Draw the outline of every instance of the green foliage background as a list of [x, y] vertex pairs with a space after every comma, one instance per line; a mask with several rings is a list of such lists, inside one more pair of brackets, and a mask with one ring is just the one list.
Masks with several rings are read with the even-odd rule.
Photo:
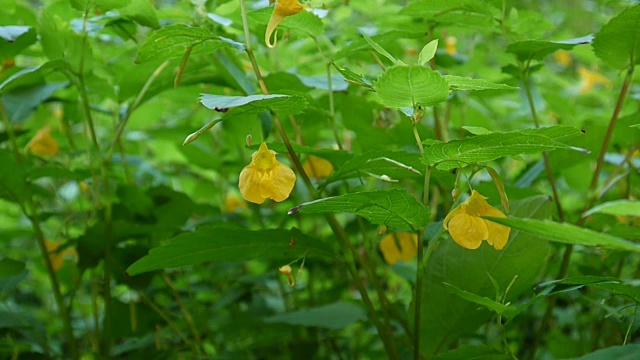
[[[640, 59], [640, 6], [637, 1], [599, 0], [582, 1], [452, 0], [312, 0], [304, 3], [310, 10], [286, 18], [278, 29], [278, 46], [269, 50], [262, 41], [272, 10], [266, 1], [0, 0], [0, 357], [13, 359], [188, 358], [394, 359], [549, 358], [612, 359], [640, 356], [639, 302], [640, 176], [640, 88], [635, 68]], [[499, 252], [485, 242], [477, 251], [459, 247], [442, 228], [442, 220], [474, 188], [510, 217], [495, 220], [512, 228], [508, 247]], [[240, 198], [237, 178], [263, 140], [298, 174], [297, 184], [287, 201], [229, 207], [228, 197]], [[384, 235], [401, 231], [414, 232], [419, 240], [417, 259], [386, 265], [377, 246]], [[48, 126], [60, 150], [55, 156], [38, 156], [28, 149], [36, 132]], [[299, 166], [311, 155], [329, 160], [335, 170], [328, 179], [307, 179]], [[293, 267], [294, 287], [277, 269], [289, 263]]]

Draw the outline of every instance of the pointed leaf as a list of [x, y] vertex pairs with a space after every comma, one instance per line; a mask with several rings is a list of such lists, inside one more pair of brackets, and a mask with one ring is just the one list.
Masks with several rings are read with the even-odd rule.
[[15, 73], [0, 84], [0, 94], [10, 90], [11, 89], [25, 84], [29, 84], [40, 79], [49, 73], [49, 72], [64, 68], [66, 65], [63, 60], [53, 60], [41, 65], [24, 69]]
[[[151, 249], [148, 255], [138, 260], [127, 269], [129, 276], [160, 269], [199, 264], [206, 261], [217, 262], [280, 259], [294, 259], [304, 255], [315, 256], [333, 256], [332, 248], [302, 233], [297, 229], [286, 230], [280, 229], [253, 231], [254, 230], [222, 228], [218, 226], [207, 225], [198, 228], [195, 232], [182, 234], [172, 239], [169, 244]], [[295, 239], [295, 245], [290, 247], [291, 238]]]
[[622, 69], [634, 66], [640, 61], [640, 5], [635, 5], [623, 11], [615, 17], [610, 20], [595, 36], [592, 46], [596, 55], [611, 66], [615, 68]]
[[584, 37], [560, 41], [536, 40], [530, 40], [520, 41], [512, 43], [507, 46], [507, 52], [515, 54], [519, 61], [524, 62], [532, 59], [541, 60], [548, 55], [558, 50], [569, 50], [578, 45], [591, 43], [593, 37], [591, 34]]
[[598, 350], [589, 354], [580, 357], [575, 360], [627, 360], [640, 358], [640, 344], [628, 344], [626, 345], [614, 346], [607, 348]]
[[300, 112], [306, 108], [308, 104], [305, 98], [298, 96], [292, 96], [279, 94], [240, 96], [226, 96], [210, 94], [201, 94], [200, 101], [203, 105], [210, 109], [223, 112], [227, 109], [238, 108], [237, 111], [259, 111], [271, 109], [275, 111], [282, 112], [289, 114], [295, 114]]
[[435, 55], [437, 50], [438, 44], [438, 39], [435, 39], [430, 42], [426, 45], [424, 46], [419, 55], [418, 63], [421, 65], [424, 65], [430, 61]]
[[445, 75], [444, 77], [448, 84], [451, 90], [464, 91], [494, 90], [516, 90], [520, 88], [514, 87], [504, 84], [500, 84], [494, 83], [481, 79], [473, 79], [468, 77], [464, 77], [449, 75]]
[[331, 329], [342, 329], [357, 322], [366, 320], [366, 316], [365, 312], [361, 307], [351, 303], [341, 301], [334, 303], [314, 308], [274, 315], [263, 319], [264, 322], [271, 323], [282, 323], [301, 326], [312, 327], [319, 327]]
[[459, 140], [453, 140], [445, 143], [439, 142], [425, 148], [423, 160], [426, 165], [436, 165], [439, 170], [448, 170], [458, 167], [464, 167], [470, 164], [493, 160], [501, 157], [542, 152], [558, 149], [577, 149], [563, 143], [569, 139], [582, 135], [581, 131], [576, 128], [567, 126], [555, 126], [543, 128], [519, 130], [501, 133], [499, 132], [476, 136]]
[[621, 238], [566, 223], [557, 223], [552, 221], [515, 218], [510, 217], [505, 219], [493, 218], [486, 218], [493, 221], [541, 238], [547, 240], [568, 244], [588, 246], [598, 246], [613, 250], [640, 252], [640, 245]]
[[362, 35], [369, 45], [380, 54], [384, 56], [392, 62], [393, 64], [404, 65], [404, 63], [394, 57], [387, 51], [381, 46], [364, 33], [362, 33]]
[[341, 68], [338, 64], [333, 63], [334, 67], [337, 69], [347, 82], [357, 85], [362, 86], [369, 89], [373, 89], [371, 82], [367, 78], [362, 75], [358, 74], [354, 72], [348, 68]]
[[413, 66], [394, 66], [388, 69], [384, 72], [376, 83], [374, 87], [382, 101], [387, 106], [396, 108], [409, 107], [414, 107], [415, 105], [432, 106], [446, 100], [449, 94], [449, 86], [446, 80], [437, 72], [425, 67], [415, 65]]
[[353, 193], [321, 199], [301, 204], [289, 210], [289, 215], [296, 212], [305, 213], [335, 213], [344, 212], [357, 214], [365, 218], [374, 224], [381, 224], [400, 229], [413, 229], [424, 226], [429, 223], [429, 209], [420, 203], [406, 189], [393, 189], [368, 192]]
[[584, 217], [591, 215], [595, 213], [599, 213], [620, 216], [631, 216], [640, 217], [640, 201], [636, 200], [617, 200], [604, 203], [596, 206], [592, 208], [583, 214], [583, 218]]

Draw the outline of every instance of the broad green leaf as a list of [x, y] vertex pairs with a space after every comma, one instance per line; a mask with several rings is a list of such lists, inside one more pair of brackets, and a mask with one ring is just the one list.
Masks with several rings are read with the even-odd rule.
[[594, 36], [588, 35], [583, 37], [560, 41], [536, 40], [530, 40], [520, 41], [512, 43], [507, 46], [507, 52], [512, 53], [516, 56], [519, 61], [524, 62], [531, 60], [541, 60], [548, 55], [558, 50], [571, 50], [574, 46], [582, 44], [590, 44]]
[[384, 72], [376, 83], [374, 87], [379, 96], [384, 104], [389, 107], [399, 108], [406, 107], [413, 107], [417, 105], [425, 106], [433, 106], [445, 100], [449, 94], [449, 86], [446, 80], [437, 72], [425, 67], [416, 65], [410, 66], [404, 66], [399, 65], [389, 68]]
[[610, 228], [608, 232], [612, 235], [623, 238], [631, 240], [640, 240], [640, 227], [623, 224], [616, 224]]
[[430, 42], [424, 46], [419, 55], [418, 63], [421, 65], [424, 65], [430, 61], [435, 55], [437, 50], [438, 44], [438, 39], [435, 39]]
[[[174, 238], [166, 245], [151, 249], [148, 255], [135, 262], [127, 270], [127, 274], [134, 275], [154, 270], [199, 264], [207, 261], [217, 262], [281, 259], [295, 259], [302, 256], [325, 256], [332, 257], [333, 253], [330, 247], [304, 234], [297, 229], [286, 230], [282, 229], [258, 230], [234, 229], [221, 227], [213, 225], [206, 225], [198, 228], [195, 232], [182, 234]], [[289, 246], [291, 239], [295, 239], [295, 246]]]
[[631, 216], [640, 217], [640, 201], [634, 200], [617, 200], [604, 203], [596, 206], [592, 208], [583, 214], [583, 218], [584, 217], [597, 213], [621, 216]]
[[476, 360], [508, 360], [513, 359], [509, 355], [484, 345], [465, 345], [447, 352], [439, 355], [434, 359], [441, 360], [467, 360], [471, 359]]
[[596, 55], [609, 65], [615, 68], [620, 69], [628, 68], [636, 65], [640, 60], [640, 5], [636, 5], [626, 9], [612, 19], [605, 25], [601, 29], [595, 36], [592, 46]]
[[0, 39], [6, 40], [4, 41], [0, 40], [0, 60], [4, 59], [13, 58], [23, 50], [33, 44], [37, 41], [37, 35], [35, 29], [30, 26], [0, 26]]
[[0, 279], [2, 279], [15, 276], [20, 274], [24, 271], [25, 267], [25, 263], [20, 261], [14, 260], [7, 257], [0, 259]]
[[8, 115], [11, 121], [19, 123], [26, 121], [35, 109], [42, 103], [51, 97], [55, 92], [68, 86], [68, 82], [58, 82], [56, 83], [46, 83], [29, 87], [23, 87], [15, 89], [2, 95], [1, 99]]
[[53, 60], [41, 65], [24, 69], [19, 71], [12, 75], [0, 84], [0, 94], [1, 94], [13, 88], [38, 81], [47, 74], [53, 71], [64, 68], [66, 65], [63, 60]]
[[240, 112], [253, 111], [262, 111], [270, 109], [274, 111], [289, 114], [295, 114], [300, 112], [306, 108], [308, 104], [306, 98], [299, 96], [292, 96], [279, 94], [261, 95], [237, 96], [227, 96], [208, 94], [201, 94], [200, 101], [207, 108], [225, 113], [226, 109], [236, 110]]
[[464, 167], [470, 164], [484, 162], [507, 156], [514, 156], [524, 154], [536, 153], [558, 149], [577, 149], [564, 143], [570, 139], [583, 134], [579, 129], [568, 126], [554, 126], [545, 128], [518, 130], [509, 132], [497, 132], [484, 135], [479, 135], [459, 140], [453, 140], [445, 143], [439, 142], [425, 148], [423, 160], [426, 165], [434, 165], [441, 170], [449, 170], [459, 167]]
[[589, 354], [580, 357], [575, 360], [628, 360], [640, 358], [640, 344], [629, 344], [627, 345], [614, 346], [607, 348], [598, 350]]
[[122, 17], [133, 21], [141, 25], [155, 29], [161, 28], [154, 8], [148, 0], [130, 0], [129, 4], [125, 7], [118, 9], [118, 11]]
[[381, 46], [364, 33], [361, 34], [366, 41], [374, 50], [388, 59], [395, 65], [405, 65], [403, 62], [397, 59], [387, 51]]
[[274, 315], [263, 319], [264, 322], [271, 323], [283, 323], [293, 325], [311, 327], [318, 327], [332, 329], [342, 329], [357, 322], [366, 320], [367, 317], [363, 307], [348, 302], [340, 301], [335, 303], [313, 308]]
[[165, 26], [151, 34], [141, 46], [134, 62], [141, 63], [177, 57], [183, 57], [187, 49], [191, 48], [191, 55], [203, 53], [211, 53], [218, 49], [231, 46], [222, 40], [208, 29], [203, 27], [198, 27], [181, 24], [174, 24]]
[[[387, 44], [396, 43], [399, 39], [406, 38], [416, 39], [424, 36], [423, 32], [411, 32], [394, 30], [375, 35], [370, 37], [371, 40], [382, 46]], [[348, 45], [339, 50], [332, 58], [334, 60], [349, 56], [357, 52], [364, 51], [370, 51], [371, 47], [364, 37], [353, 41]]]
[[429, 224], [429, 209], [420, 203], [406, 189], [392, 189], [367, 192], [359, 192], [321, 199], [301, 204], [289, 210], [289, 215], [297, 212], [304, 213], [353, 213], [362, 216], [374, 224], [381, 224], [400, 229], [415, 229]]
[[357, 85], [362, 86], [369, 89], [374, 89], [371, 83], [365, 76], [358, 74], [354, 72], [348, 68], [342, 68], [334, 62], [333, 64], [336, 69], [337, 69], [347, 82]]
[[[429, 261], [425, 273], [421, 306], [422, 317], [420, 327], [422, 353], [429, 357], [444, 351], [450, 343], [454, 342], [464, 335], [473, 333], [476, 329], [494, 316], [494, 313], [475, 303], [464, 299], [451, 292], [445, 283], [450, 284], [463, 291], [491, 299], [496, 298], [495, 280], [500, 292], [504, 292], [516, 275], [517, 277], [507, 296], [507, 301], [512, 302], [523, 292], [530, 292], [547, 258], [550, 248], [548, 243], [516, 230], [512, 230], [509, 242], [503, 250], [499, 251], [485, 243], [479, 249], [473, 250], [462, 248], [447, 236], [441, 242]], [[551, 203], [542, 196], [511, 202], [511, 213], [517, 216], [528, 216], [536, 218], [548, 218], [551, 213]]]
[[449, 75], [445, 75], [444, 78], [447, 82], [451, 90], [464, 91], [494, 90], [516, 90], [520, 88], [514, 87], [504, 84], [500, 84], [494, 83], [481, 79], [473, 79], [468, 77], [464, 77]]
[[546, 240], [575, 245], [592, 246], [598, 246], [613, 250], [640, 252], [640, 245], [614, 236], [566, 223], [558, 223], [547, 220], [542, 220], [526, 219], [514, 217], [510, 217], [505, 219], [490, 218], [490, 220], [539, 237]]

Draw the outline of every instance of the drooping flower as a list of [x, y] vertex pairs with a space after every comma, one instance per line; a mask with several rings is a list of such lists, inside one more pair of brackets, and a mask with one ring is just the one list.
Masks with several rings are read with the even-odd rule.
[[[302, 11], [305, 7], [297, 0], [275, 0], [275, 5], [274, 10], [271, 16], [266, 30], [265, 37], [265, 42], [268, 48], [272, 48], [276, 46], [277, 42], [277, 34], [276, 32], [273, 44], [271, 44], [271, 37], [278, 25], [283, 21], [285, 17], [289, 16], [294, 15]], [[270, 0], [271, 4], [274, 0]]]
[[555, 62], [564, 67], [568, 67], [572, 65], [572, 58], [570, 52], [565, 50], [559, 49], [561, 50], [557, 50], [554, 54], [554, 58]]
[[48, 125], [38, 131], [36, 134], [29, 142], [26, 146], [26, 149], [30, 151], [34, 154], [42, 157], [47, 156], [53, 156], [57, 155], [59, 148], [57, 143], [50, 133], [51, 129]]
[[295, 286], [295, 282], [296, 282], [295, 278], [292, 272], [292, 269], [290, 265], [281, 266], [278, 270], [281, 274], [286, 276], [287, 277], [288, 285], [292, 287]]
[[601, 84], [608, 88], [612, 88], [612, 84], [610, 80], [601, 74], [595, 71], [592, 71], [580, 65], [577, 70], [581, 80], [579, 91], [580, 94], [585, 94], [589, 93], [594, 89], [595, 85]]
[[247, 208], [247, 204], [241, 199], [237, 196], [231, 193], [227, 193], [225, 197], [224, 206], [224, 208], [225, 212], [229, 213], [233, 213], [237, 211], [239, 209], [243, 209]]
[[445, 40], [445, 52], [450, 55], [454, 55], [457, 54], [456, 43], [457, 45], [457, 38], [453, 36], [448, 36]]
[[309, 155], [303, 166], [304, 171], [312, 178], [317, 179], [330, 177], [333, 173], [333, 167], [331, 163], [325, 159], [315, 156]]
[[448, 214], [444, 220], [443, 225], [444, 229], [448, 231], [453, 240], [461, 246], [468, 249], [476, 249], [480, 247], [482, 241], [486, 241], [497, 250], [501, 250], [506, 246], [509, 236], [511, 228], [483, 219], [482, 216], [502, 218], [507, 218], [501, 211], [489, 205], [483, 196], [473, 189], [471, 196]]
[[61, 244], [60, 242], [56, 242], [48, 240], [45, 240], [45, 246], [47, 250], [49, 258], [51, 262], [53, 270], [57, 272], [63, 267], [65, 260], [70, 257], [77, 259], [77, 255], [76, 251], [72, 248], [66, 248], [61, 251], [58, 250]]
[[267, 199], [271, 199], [275, 201], [280, 202], [288, 198], [295, 184], [296, 177], [293, 171], [288, 167], [277, 161], [275, 152], [268, 149], [267, 145], [263, 141], [258, 151], [252, 154], [252, 162], [241, 171], [239, 179], [239, 189], [244, 199], [250, 202], [261, 204]]
[[415, 233], [400, 232], [393, 234], [389, 234], [382, 239], [379, 244], [380, 249], [386, 262], [391, 265], [396, 264], [399, 260], [408, 261], [412, 259], [417, 253], [418, 238]]

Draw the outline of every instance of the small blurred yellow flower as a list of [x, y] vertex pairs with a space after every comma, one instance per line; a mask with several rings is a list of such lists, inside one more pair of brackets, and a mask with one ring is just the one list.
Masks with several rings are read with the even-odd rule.
[[77, 259], [77, 254], [75, 250], [71, 248], [67, 248], [61, 251], [57, 251], [62, 243], [45, 240], [45, 246], [47, 250], [49, 258], [52, 264], [53, 269], [57, 272], [63, 267], [65, 259], [68, 257], [72, 257]]
[[250, 202], [261, 204], [267, 199], [271, 199], [280, 202], [288, 198], [295, 184], [296, 177], [293, 171], [288, 167], [277, 161], [275, 152], [268, 149], [267, 145], [263, 141], [258, 151], [253, 153], [251, 163], [241, 171], [239, 181], [239, 188], [244, 199]]
[[450, 55], [454, 55], [457, 54], [456, 43], [457, 45], [457, 38], [453, 36], [448, 36], [445, 40], [445, 52]]
[[235, 195], [231, 193], [227, 193], [225, 197], [225, 201], [224, 206], [225, 212], [229, 213], [233, 213], [237, 211], [239, 209], [243, 209], [247, 208], [247, 204], [241, 199]]
[[[273, 45], [270, 41], [272, 35], [279, 24], [283, 21], [285, 17], [297, 14], [303, 10], [304, 6], [300, 4], [298, 0], [275, 0], [275, 7], [268, 24], [267, 29], [265, 35], [265, 42], [268, 48], [272, 48], [276, 46], [277, 40], [277, 33], [276, 33]], [[273, 3], [273, 0], [270, 0], [270, 3]]]
[[29, 142], [26, 146], [26, 149], [31, 151], [34, 154], [42, 157], [47, 156], [53, 156], [57, 155], [59, 148], [57, 143], [50, 133], [51, 129], [48, 125], [38, 131], [36, 134]]
[[473, 189], [471, 196], [448, 214], [444, 220], [443, 225], [444, 229], [448, 231], [453, 240], [461, 246], [468, 249], [478, 249], [484, 239], [497, 250], [501, 250], [506, 246], [509, 236], [511, 228], [484, 219], [480, 216], [485, 216], [501, 218], [507, 217], [499, 210], [489, 205], [483, 196]]
[[290, 265], [286, 265], [279, 268], [279, 272], [287, 277], [288, 283], [291, 287], [295, 286], [295, 278], [292, 273], [292, 269]]
[[590, 93], [597, 84], [601, 84], [608, 88], [612, 88], [612, 84], [610, 80], [598, 72], [589, 70], [582, 66], [579, 66], [577, 70], [581, 80], [579, 91], [580, 94], [585, 94]]
[[418, 238], [415, 233], [400, 232], [393, 234], [389, 234], [382, 239], [379, 244], [380, 249], [386, 262], [391, 265], [396, 264], [399, 260], [408, 261], [412, 259], [417, 253]]
[[317, 179], [330, 177], [333, 173], [333, 167], [331, 163], [325, 159], [315, 156], [309, 155], [303, 166], [304, 171], [312, 178]]
[[572, 65], [572, 59], [571, 55], [569, 51], [564, 50], [560, 49], [562, 50], [557, 50], [554, 54], [554, 58], [555, 62], [564, 67], [568, 67]]

